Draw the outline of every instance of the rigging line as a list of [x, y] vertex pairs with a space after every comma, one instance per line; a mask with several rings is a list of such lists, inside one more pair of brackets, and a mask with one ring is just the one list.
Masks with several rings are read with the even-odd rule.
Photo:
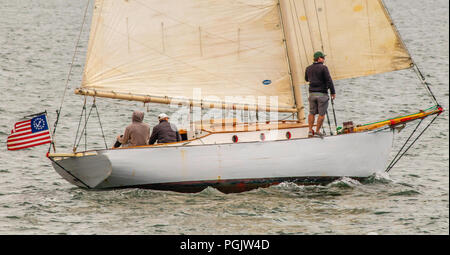
[[[47, 127], [49, 128], [50, 140], [51, 140], [50, 145], [48, 149], [48, 153], [50, 153], [52, 147], [53, 147], [53, 151], [56, 152], [55, 143], [54, 145], [54, 140], [51, 134], [52, 134], [52, 131], [50, 126]], [[46, 118], [48, 122], [48, 117], [47, 112], [46, 110], [44, 113], [46, 117]]]
[[37, 116], [44, 114], [47, 114], [47, 111], [43, 111], [45, 112], [42, 112], [34, 114], [28, 115], [23, 117], [22, 119], [27, 119]]
[[99, 122], [99, 123], [101, 130], [103, 139], [105, 144], [105, 148], [108, 149], [107, 143], [106, 141], [106, 137], [105, 137], [103, 129], [102, 124], [98, 110], [98, 109], [95, 102], [95, 96], [94, 99], [93, 107], [95, 107], [95, 108]]
[[[300, 53], [300, 48], [299, 37], [297, 33], [297, 29], [296, 29], [294, 20], [296, 20], [300, 31], [301, 32], [300, 22], [298, 18], [298, 16], [296, 12], [295, 5], [293, 9], [292, 5], [292, 1], [290, 0], [289, 1], [289, 3], [291, 11], [291, 17], [293, 21], [293, 29], [295, 36], [296, 40], [295, 40], [297, 47], [297, 49], [299, 49], [297, 52], [298, 53], [299, 63], [301, 70], [305, 70], [305, 69], [302, 62], [302, 58]], [[303, 41], [303, 37], [301, 37], [302, 39]], [[294, 16], [295, 13], [295, 18]], [[306, 50], [305, 53], [306, 55]]]
[[[314, 0], [314, 5], [316, 17], [318, 25], [322, 51], [324, 51], [324, 43], [320, 21], [318, 11], [316, 0]], [[334, 108], [334, 100], [331, 98], [333, 114], [335, 125], [336, 129], [337, 127], [337, 123], [336, 116]], [[333, 135], [333, 133], [331, 129], [331, 126], [328, 111], [327, 113], [327, 117], [328, 123], [330, 130], [331, 135]], [[327, 30], [328, 32], [328, 29]]]
[[286, 116], [283, 120], [282, 118], [281, 121], [286, 120], [290, 118], [294, 118], [295, 114], [296, 113], [292, 113], [292, 114], [287, 117]]
[[391, 168], [386, 169], [386, 172], [389, 172], [395, 165], [405, 154], [412, 146], [423, 134], [431, 125], [437, 118], [440, 115], [436, 115], [433, 119], [422, 131], [408, 147], [402, 154], [390, 167]]
[[[86, 130], [87, 122], [87, 114], [84, 115], [85, 122], [84, 133], [85, 147], [85, 151], [87, 151], [87, 128]], [[89, 114], [90, 117], [90, 115], [92, 110], [92, 106]]]
[[[85, 124], [82, 131], [81, 130], [81, 134], [85, 133], [85, 148], [87, 151], [87, 143], [86, 139], [87, 133], [86, 131], [87, 123], [91, 115], [91, 113], [93, 108], [92, 105], [89, 113], [89, 115], [87, 115], [87, 118], [85, 113]], [[80, 135], [78, 142], [74, 148], [75, 151], [76, 149], [80, 143], [82, 138], [82, 135]]]
[[327, 39], [329, 50], [330, 51], [329, 54], [331, 57], [331, 58], [333, 61], [331, 61], [332, 69], [333, 76], [336, 76], [335, 67], [333, 58], [332, 49], [332, 45], [330, 41], [329, 27], [328, 20], [328, 16], [327, 7], [326, 9], [327, 4], [324, 4], [325, 20], [326, 25]]
[[390, 168], [392, 164], [397, 158], [403, 150], [407, 144], [419, 127], [423, 121], [424, 119], [422, 118], [418, 124], [416, 126], [414, 130], [413, 130], [408, 138], [400, 149], [396, 155], [390, 163], [387, 168], [387, 169], [391, 169]]
[[[303, 48], [306, 64], [307, 67], [308, 65], [308, 56], [304, 39], [303, 32], [301, 27], [300, 20], [298, 15], [297, 8], [295, 1], [290, 1], [290, 3], [293, 3], [294, 7], [295, 15], [299, 29], [299, 30], [301, 37]], [[309, 92], [309, 90], [305, 89], [303, 90], [306, 97], [307, 98], [308, 98]], [[301, 56], [300, 49], [298, 52], [299, 56]], [[302, 61], [301, 57], [300, 58], [300, 63], [302, 63]], [[302, 70], [306, 71], [306, 68]], [[291, 9], [292, 9], [292, 5], [291, 4]], [[298, 47], [300, 48], [299, 45]]]
[[[324, 43], [320, 21], [318, 11], [316, 0], [314, 0], [314, 5], [316, 17], [318, 25], [322, 51], [324, 51]], [[337, 127], [337, 123], [336, 116], [334, 108], [334, 100], [331, 98], [333, 114], [335, 125], [336, 129]], [[331, 135], [333, 135], [333, 133], [331, 130], [331, 126], [328, 111], [327, 114], [327, 118], [330, 130]], [[328, 29], [327, 30], [328, 32]]]
[[79, 130], [80, 128], [83, 115], [86, 109], [86, 95], [85, 97], [84, 104], [81, 112], [79, 121], [77, 129], [75, 138], [73, 146], [73, 152], [77, 151], [76, 150], [76, 142], [78, 138]]
[[330, 135], [333, 135], [332, 128], [331, 130], [331, 125], [329, 116], [328, 111], [327, 111], [326, 115], [329, 128], [330, 132]]
[[[292, 96], [295, 103], [296, 109], [298, 106], [298, 100], [301, 100], [297, 98], [296, 97], [296, 90], [292, 74], [292, 70], [291, 63], [288, 50], [287, 40], [285, 31], [283, 18], [282, 13], [280, 0], [278, 0], [278, 6], [280, 23], [283, 36], [283, 40], [285, 49], [285, 56], [287, 61], [287, 65], [289, 74], [290, 81], [292, 89]], [[297, 113], [297, 116], [299, 120], [300, 118], [299, 113]]]
[[413, 68], [416, 74], [421, 81], [430, 96], [436, 105], [440, 105], [437, 100], [435, 96], [431, 90], [430, 86], [429, 86], [430, 84], [426, 81], [424, 76], [417, 65], [413, 62], [414, 68]]
[[314, 51], [314, 45], [312, 32], [310, 24], [308, 14], [307, 16], [307, 11], [306, 7], [305, 0], [303, 0], [303, 7], [306, 19], [308, 29], [309, 33], [309, 36], [311, 43], [312, 50]]
[[90, 4], [91, 0], [87, 0], [86, 8], [85, 9], [82, 23], [80, 31], [78, 35], [77, 41], [75, 47], [74, 54], [73, 54], [71, 63], [67, 77], [64, 92], [61, 101], [60, 106], [58, 111], [57, 109], [57, 118], [54, 126], [53, 133], [52, 137], [55, 137], [57, 124], [62, 110], [63, 104], [68, 87], [69, 81], [72, 71], [74, 64], [75, 58], [78, 51], [78, 48], [83, 30], [87, 15], [88, 8]]
[[318, 12], [316, 1], [317, 0], [314, 0], [314, 7], [317, 21], [319, 30], [320, 39], [321, 43], [321, 48], [323, 52], [324, 50], [323, 38], [322, 35], [321, 28]]
[[390, 22], [403, 47], [407, 52], [409, 56], [412, 63], [412, 66], [414, 70], [419, 78], [419, 79], [425, 87], [431, 97], [434, 101], [436, 105], [440, 105], [437, 100], [430, 88], [428, 82], [426, 82], [425, 78], [420, 70], [418, 66], [415, 62], [404, 41], [402, 38], [400, 33], [398, 29], [392, 20], [392, 17], [389, 11], [384, 2], [384, 0], [379, 0], [380, 5], [384, 8], [384, 12], [386, 16]]
[[335, 125], [336, 130], [337, 128], [337, 122], [335, 110], [334, 105], [334, 99], [331, 98], [331, 102], [333, 114]]

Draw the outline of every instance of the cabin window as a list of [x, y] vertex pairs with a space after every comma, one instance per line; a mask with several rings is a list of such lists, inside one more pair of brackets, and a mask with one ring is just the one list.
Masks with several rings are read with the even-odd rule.
[[232, 139], [233, 143], [237, 143], [238, 141], [238, 136], [237, 135], [233, 135]]
[[261, 133], [260, 136], [261, 141], [265, 141], [265, 134], [263, 133]]
[[288, 132], [286, 132], [286, 137], [287, 139], [291, 139], [291, 134], [288, 130]]

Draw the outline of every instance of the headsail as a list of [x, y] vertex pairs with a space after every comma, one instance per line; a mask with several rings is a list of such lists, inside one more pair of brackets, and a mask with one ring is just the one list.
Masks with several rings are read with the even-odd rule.
[[[99, 96], [109, 94], [130, 95], [135, 98], [152, 98], [159, 102], [164, 102], [168, 99], [201, 99], [203, 103], [216, 102], [223, 102], [239, 104], [256, 104], [258, 97], [266, 96], [268, 106], [270, 96], [277, 96], [279, 111], [295, 111], [295, 107], [282, 30], [280, 23], [278, 0], [249, 0], [243, 1], [217, 0], [213, 1], [203, 0], [96, 0], [87, 58], [80, 94], [96, 91]], [[194, 98], [193, 92], [196, 88], [201, 89], [201, 98]]]
[[291, 63], [293, 71], [294, 84], [305, 84], [304, 71], [313, 60], [314, 51], [322, 51], [327, 54], [326, 63], [334, 80], [364, 76], [404, 69], [412, 67], [412, 60], [395, 29], [389, 16], [381, 0], [282, 0], [281, 2], [287, 35]]

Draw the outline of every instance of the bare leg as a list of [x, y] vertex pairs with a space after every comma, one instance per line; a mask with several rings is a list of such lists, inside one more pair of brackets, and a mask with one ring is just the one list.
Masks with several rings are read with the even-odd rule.
[[316, 133], [320, 133], [320, 128], [322, 127], [325, 117], [325, 115], [321, 116], [323, 115], [319, 115], [317, 122], [316, 131]]
[[313, 130], [313, 128], [315, 120], [315, 115], [311, 114], [309, 114], [308, 117], [308, 121], [309, 131], [312, 132]]

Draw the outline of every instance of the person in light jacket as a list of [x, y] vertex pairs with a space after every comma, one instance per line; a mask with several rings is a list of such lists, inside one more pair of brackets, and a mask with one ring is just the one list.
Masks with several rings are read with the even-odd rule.
[[122, 147], [140, 146], [144, 145], [148, 145], [149, 136], [150, 132], [150, 126], [143, 122], [144, 117], [144, 113], [140, 111], [134, 111], [132, 115], [132, 123], [126, 127], [124, 134], [117, 137], [117, 141], [114, 147], [119, 147], [121, 143]]
[[164, 143], [171, 143], [181, 141], [181, 137], [175, 125], [168, 122], [169, 117], [164, 113], [163, 113], [158, 116], [159, 124], [154, 127], [152, 131], [152, 133], [150, 137], [149, 144], [152, 145], [157, 141], [159, 144]]

